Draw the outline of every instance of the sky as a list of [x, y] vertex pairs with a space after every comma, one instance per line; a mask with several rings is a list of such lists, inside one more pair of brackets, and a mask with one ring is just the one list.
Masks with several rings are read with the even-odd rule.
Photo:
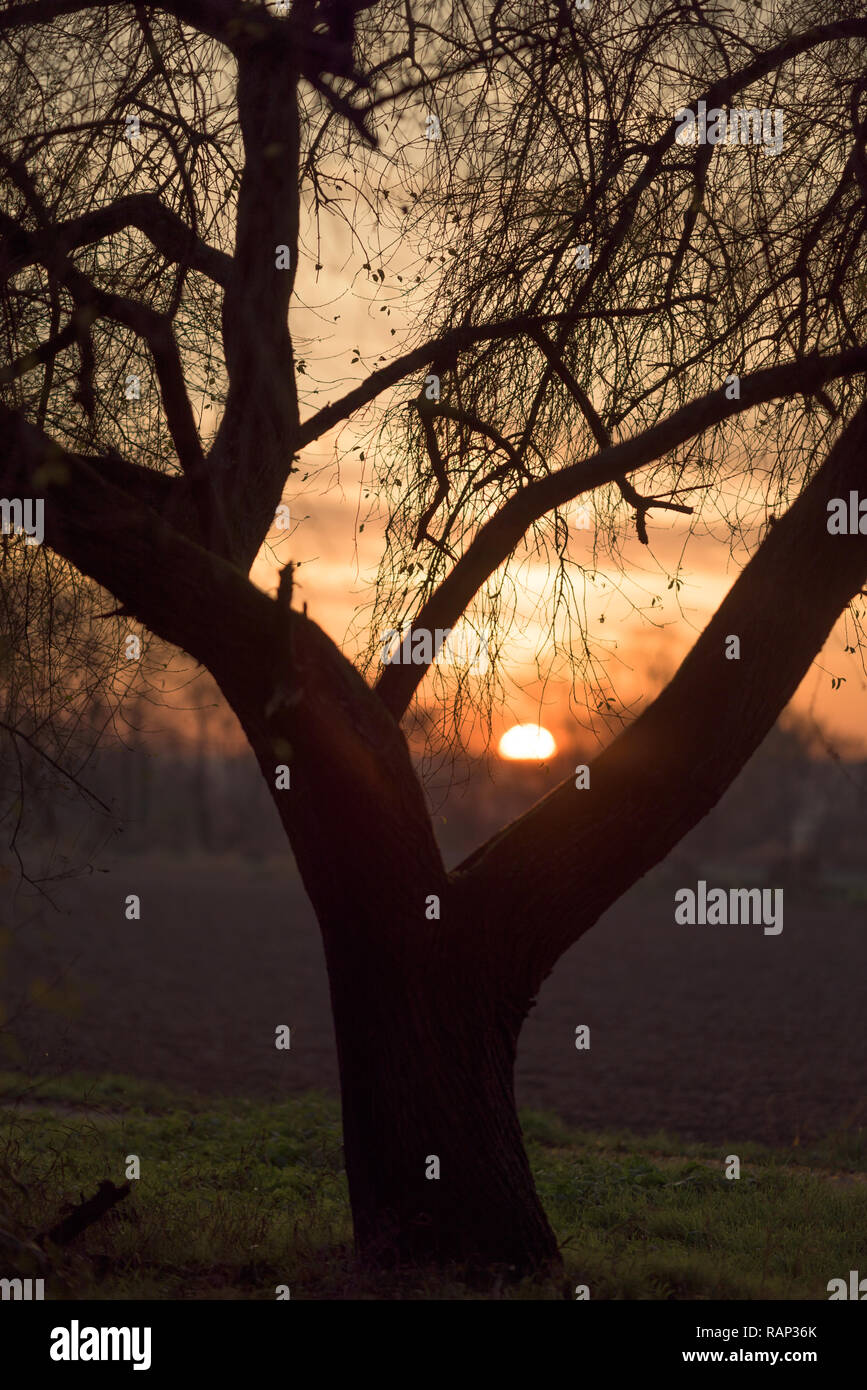
[[[631, 522], [618, 566], [610, 561], [592, 564], [593, 533], [576, 502], [571, 509], [569, 555], [595, 575], [583, 588], [587, 630], [594, 639], [602, 687], [619, 709], [638, 714], [673, 672], [737, 576], [757, 538], [749, 526], [734, 545], [722, 515], [732, 504], [724, 491], [697, 496], [703, 510], [690, 535], [690, 518], [656, 511], [648, 517], [649, 547], [639, 544]], [[354, 216], [352, 227], [324, 212], [318, 235], [312, 217], [305, 222], [290, 324], [297, 356], [305, 363], [300, 385], [309, 391], [306, 414], [363, 380], [372, 366], [405, 350], [421, 288], [413, 290], [414, 271], [423, 267], [418, 247], [395, 239], [383, 218]], [[359, 434], [354, 422], [306, 449], [283, 495], [292, 512], [288, 532], [272, 532], [256, 562], [251, 577], [264, 590], [275, 593], [279, 568], [291, 558], [295, 563], [295, 598], [351, 658], [359, 649], [359, 629], [365, 633], [383, 541], [385, 519], [371, 514], [358, 447]], [[515, 723], [536, 722], [551, 730], [557, 742], [573, 743], [579, 728], [592, 727], [602, 743], [615, 731], [610, 721], [584, 709], [584, 687], [570, 700], [571, 677], [553, 653], [547, 629], [552, 581], [546, 564], [526, 562], [521, 567], [518, 617], [504, 651], [505, 701], [495, 718], [493, 741]], [[858, 653], [846, 653], [846, 627], [840, 621], [792, 701], [794, 712], [819, 724], [840, 754], [867, 753], [867, 682]], [[424, 177], [424, 141], [410, 160], [416, 176]], [[411, 184], [391, 184], [392, 206]], [[419, 688], [422, 701], [433, 698], [430, 679]], [[670, 575], [677, 572], [680, 588], [669, 588]]]
[[[688, 519], [655, 512], [648, 521], [649, 547], [642, 546], [634, 536], [624, 544], [622, 573], [612, 564], [602, 564], [586, 590], [587, 629], [604, 643], [597, 653], [612, 695], [620, 706], [638, 713], [668, 679], [730, 587], [747, 555], [742, 547], [732, 557], [729, 540], [720, 527], [699, 523], [697, 534], [688, 535]], [[341, 466], [341, 482], [306, 490], [292, 500], [292, 527], [284, 537], [274, 534], [257, 561], [252, 577], [264, 590], [275, 590], [279, 566], [290, 558], [301, 563], [296, 576], [297, 602], [307, 602], [309, 615], [352, 657], [359, 647], [353, 631], [358, 612], [370, 603], [382, 545], [382, 524], [368, 519], [361, 534], [358, 529], [365, 512], [356, 463], [347, 461]], [[495, 719], [494, 740], [514, 723], [538, 722], [551, 731], [558, 743], [574, 741], [578, 724], [589, 724], [580, 700], [569, 702], [570, 680], [552, 659], [550, 642], [541, 620], [551, 593], [551, 576], [545, 564], [526, 564], [521, 571], [522, 588], [520, 618], [505, 648], [506, 703]], [[791, 703], [797, 714], [817, 721], [840, 753], [867, 752], [867, 682], [857, 655], [845, 654], [845, 626], [840, 620]], [[583, 529], [576, 504], [570, 529], [569, 555], [591, 568], [592, 531]], [[667, 577], [680, 563], [681, 590], [669, 590]], [[551, 673], [544, 685], [537, 674], [536, 656]], [[431, 698], [429, 680], [421, 688], [421, 699]], [[646, 609], [654, 593], [660, 597], [651, 613]], [[597, 719], [597, 733], [605, 742], [605, 731]], [[841, 675], [846, 679], [838, 689], [831, 685]]]

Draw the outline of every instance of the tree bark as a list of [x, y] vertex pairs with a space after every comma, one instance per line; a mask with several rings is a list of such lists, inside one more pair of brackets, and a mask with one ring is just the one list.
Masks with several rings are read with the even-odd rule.
[[[522, 1140], [514, 1096], [513, 1071], [519, 1022], [500, 999], [495, 965], [461, 959], [443, 949], [435, 922], [427, 932], [416, 922], [403, 924], [413, 948], [400, 954], [371, 950], [363, 940], [326, 930], [325, 941], [340, 1065], [345, 1157], [358, 1252], [365, 1263], [380, 1267], [419, 1262], [450, 1263], [523, 1273], [558, 1261], [556, 1242], [537, 1195]], [[465, 920], [460, 927], [470, 939], [473, 923]]]
[[[474, 901], [446, 873], [404, 735], [372, 690], [313, 622], [292, 612], [291, 639], [277, 702], [246, 701], [247, 686], [232, 690], [234, 702], [283, 821], [324, 938], [340, 1066], [346, 1166], [358, 1253], [377, 1267], [434, 1260], [524, 1271], [557, 1261], [557, 1245], [536, 1193], [524, 1150], [514, 1097], [513, 1072], [518, 1031], [531, 1002], [515, 993], [507, 965], [491, 953], [492, 933]], [[291, 787], [277, 787], [276, 766], [290, 766]]]

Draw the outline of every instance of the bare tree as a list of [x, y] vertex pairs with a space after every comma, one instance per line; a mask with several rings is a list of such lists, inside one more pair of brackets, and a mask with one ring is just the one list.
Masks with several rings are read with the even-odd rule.
[[[867, 175], [864, 62], [867, 24], [853, 2], [829, 22], [810, 0], [768, 18], [689, 0], [580, 9], [564, 3], [245, 3], [241, 0], [165, 0], [149, 7], [99, 0], [21, 0], [0, 14], [4, 77], [0, 262], [6, 347], [1, 486], [9, 498], [45, 498], [45, 545], [153, 631], [208, 667], [242, 724], [274, 799], [324, 934], [340, 1060], [346, 1160], [358, 1247], [366, 1259], [471, 1259], [529, 1269], [558, 1257], [522, 1146], [511, 1077], [520, 1026], [556, 960], [713, 806], [763, 739], [867, 575], [867, 535], [829, 532], [829, 505], [862, 485], [867, 428], [864, 263]], [[738, 488], [773, 514], [750, 560], [665, 691], [593, 761], [587, 790], [566, 782], [447, 873], [401, 727], [431, 660], [429, 634], [451, 628], [465, 612], [503, 632], [521, 558], [538, 549], [555, 564], [554, 597], [568, 608], [575, 592], [564, 509], [580, 496], [596, 509], [598, 544], [615, 548], [630, 525], [645, 543], [655, 509], [691, 510], [710, 495], [739, 521]], [[375, 654], [380, 622], [402, 634], [413, 661], [386, 663], [370, 683], [294, 600], [289, 566], [275, 602], [247, 579], [290, 477], [312, 444], [348, 420], [377, 439], [371, 485], [389, 512], [387, 548], [368, 652]], [[373, 226], [382, 255], [365, 282], [401, 295], [408, 279], [415, 324], [353, 384], [332, 380], [295, 347], [289, 324], [304, 273], [316, 268], [318, 230], [346, 211], [349, 236]], [[578, 678], [593, 678], [592, 647], [579, 613], [573, 652]], [[133, 420], [124, 402], [133, 378], [145, 403]], [[721, 149], [711, 136], [737, 122], [737, 142]], [[738, 662], [724, 655], [732, 633], [741, 641]], [[455, 689], [442, 710], [459, 715]]]

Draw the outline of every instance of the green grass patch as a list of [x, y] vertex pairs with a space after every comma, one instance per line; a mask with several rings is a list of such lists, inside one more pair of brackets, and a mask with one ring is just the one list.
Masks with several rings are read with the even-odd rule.
[[365, 1276], [355, 1268], [337, 1102], [312, 1092], [277, 1103], [183, 1096], [167, 1088], [120, 1077], [26, 1080], [0, 1074], [0, 1258], [4, 1275], [36, 1273], [17, 1244], [48, 1228], [106, 1178], [122, 1183], [128, 1154], [140, 1157], [142, 1175], [130, 1196], [63, 1250], [50, 1246], [49, 1298], [274, 1299], [276, 1285], [289, 1284], [292, 1299], [573, 1298], [576, 1284], [587, 1284], [592, 1299], [825, 1299], [827, 1282], [864, 1262], [858, 1234], [867, 1228], [867, 1134], [855, 1130], [810, 1147], [775, 1150], [752, 1144], [737, 1145], [742, 1178], [727, 1181], [720, 1149], [668, 1137], [574, 1131], [555, 1116], [528, 1111], [522, 1116], [533, 1173], [564, 1254], [565, 1277], [483, 1288], [457, 1270]]

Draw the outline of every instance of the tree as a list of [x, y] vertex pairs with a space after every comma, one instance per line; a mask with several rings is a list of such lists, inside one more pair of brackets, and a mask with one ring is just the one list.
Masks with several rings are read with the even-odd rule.
[[[324, 935], [341, 1072], [346, 1162], [358, 1249], [366, 1260], [455, 1259], [533, 1269], [558, 1257], [522, 1146], [511, 1078], [519, 1029], [557, 958], [713, 806], [769, 730], [867, 575], [867, 534], [831, 534], [828, 505], [863, 485], [867, 172], [864, 62], [867, 25], [854, 4], [830, 23], [809, 0], [778, 21], [695, 3], [615, 4], [599, 14], [560, 3], [246, 3], [242, 0], [165, 0], [150, 7], [102, 0], [20, 0], [0, 14], [5, 73], [0, 264], [7, 349], [0, 484], [8, 499], [44, 498], [44, 540], [52, 555], [107, 590], [124, 611], [208, 668], [243, 726], [279, 812]], [[737, 481], [774, 514], [746, 567], [662, 694], [593, 761], [586, 791], [570, 779], [447, 873], [402, 727], [433, 654], [412, 635], [451, 628], [475, 603], [483, 620], [506, 623], [505, 578], [532, 547], [557, 560], [557, 594], [569, 601], [567, 506], [582, 496], [596, 508], [598, 544], [634, 523], [644, 543], [654, 508], [691, 514], [697, 495], [730, 496]], [[380, 616], [420, 661], [383, 663], [369, 682], [294, 600], [291, 568], [273, 600], [247, 578], [295, 467], [311, 444], [376, 403], [380, 495], [391, 498], [388, 544], [369, 652], [378, 652]], [[401, 235], [388, 285], [416, 254], [415, 322], [394, 354], [321, 406], [288, 326], [318, 218], [339, 215], [353, 186], [375, 206], [368, 225]], [[133, 423], [124, 402], [133, 378], [146, 402]], [[713, 141], [736, 115], [738, 142], [721, 151]], [[586, 675], [593, 647], [583, 632], [573, 652]], [[211, 434], [201, 421], [209, 395], [219, 407]], [[725, 659], [730, 634], [740, 637], [740, 661]]]

